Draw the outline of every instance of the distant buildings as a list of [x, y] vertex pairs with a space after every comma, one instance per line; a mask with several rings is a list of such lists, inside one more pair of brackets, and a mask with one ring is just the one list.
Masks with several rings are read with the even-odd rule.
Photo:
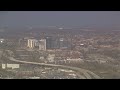
[[60, 44], [60, 48], [65, 48], [63, 49], [68, 48], [70, 47], [70, 43], [66, 40], [64, 38], [60, 38], [59, 41]]
[[71, 47], [71, 45], [69, 41], [67, 39], [58, 37], [46, 36], [48, 37], [46, 37], [43, 39], [38, 40], [34, 39], [28, 39], [27, 46], [28, 48], [32, 49], [37, 48], [39, 50], [43, 50], [44, 51], [48, 50], [61, 49], [67, 49]]
[[18, 44], [19, 44], [19, 48], [23, 48], [22, 49], [27, 47], [28, 43], [28, 39], [26, 38], [20, 38]]
[[60, 47], [60, 41], [58, 37], [54, 38], [53, 39], [53, 43], [52, 41], [53, 45], [53, 49], [59, 49]]
[[40, 50], [46, 51], [46, 39], [37, 40], [35, 39], [28, 39], [28, 42], [27, 47], [31, 49], [37, 48], [36, 47]]
[[46, 37], [46, 49], [52, 49], [53, 47], [53, 38], [49, 36], [50, 37]]
[[47, 49], [60, 49], [65, 48], [63, 49], [67, 48], [70, 48], [71, 46], [70, 42], [66, 39], [65, 38], [55, 37], [47, 37], [46, 40]]
[[28, 48], [34, 49], [33, 48], [35, 47], [36, 39], [28, 39], [28, 46], [27, 44]]
[[41, 39], [39, 42], [39, 50], [47, 51], [46, 50], [46, 39]]

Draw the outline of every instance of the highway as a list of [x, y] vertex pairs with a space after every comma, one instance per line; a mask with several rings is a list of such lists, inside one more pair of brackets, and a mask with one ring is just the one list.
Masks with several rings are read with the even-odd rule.
[[[6, 54], [3, 55], [9, 59], [7, 60], [13, 61], [18, 63], [31, 64], [43, 66], [56, 67], [66, 69], [64, 68], [69, 69], [76, 71], [78, 76], [81, 78], [79, 79], [93, 79], [91, 78], [95, 79], [100, 79], [100, 77], [94, 73], [88, 70], [80, 68], [68, 66], [63, 65], [49, 64], [44, 63], [32, 62], [24, 61], [18, 60], [12, 57], [11, 52], [9, 49], [8, 52], [10, 55], [11, 56], [6, 56]], [[93, 77], [91, 77], [91, 76], [92, 76]]]
[[[94, 73], [88, 70], [83, 69], [75, 67], [67, 66], [62, 65], [48, 64], [43, 63], [31, 62], [26, 61], [16, 60], [15, 58], [11, 57], [7, 57], [9, 60], [20, 63], [31, 64], [45, 66], [54, 67], [63, 68], [70, 69], [78, 72], [77, 76], [78, 74], [81, 80], [82, 79], [91, 79], [93, 78], [89, 75], [91, 74], [94, 78], [95, 79], [100, 79], [100, 77]], [[79, 74], [81, 73], [84, 75]]]

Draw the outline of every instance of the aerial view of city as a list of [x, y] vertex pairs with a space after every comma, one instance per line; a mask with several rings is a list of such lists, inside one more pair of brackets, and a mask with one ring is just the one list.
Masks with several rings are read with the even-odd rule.
[[120, 79], [120, 11], [114, 11], [109, 12], [105, 11], [0, 11], [0, 79]]

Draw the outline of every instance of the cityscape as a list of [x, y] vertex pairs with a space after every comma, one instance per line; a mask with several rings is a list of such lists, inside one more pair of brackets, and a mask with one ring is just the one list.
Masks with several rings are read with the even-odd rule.
[[[82, 28], [78, 27], [70, 27], [68, 28], [59, 26], [39, 27], [34, 27], [28, 26], [24, 28], [15, 28], [1, 27], [0, 32], [0, 78], [3, 79], [119, 79], [120, 77], [120, 30], [116, 29], [96, 28], [90, 28], [86, 27]], [[19, 31], [17, 30], [20, 29]]]

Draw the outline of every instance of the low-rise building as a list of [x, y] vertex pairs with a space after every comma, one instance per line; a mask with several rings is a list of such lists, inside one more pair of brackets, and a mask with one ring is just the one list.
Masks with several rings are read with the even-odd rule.
[[20, 67], [20, 65], [18, 64], [2, 64], [2, 69], [16, 69]]

